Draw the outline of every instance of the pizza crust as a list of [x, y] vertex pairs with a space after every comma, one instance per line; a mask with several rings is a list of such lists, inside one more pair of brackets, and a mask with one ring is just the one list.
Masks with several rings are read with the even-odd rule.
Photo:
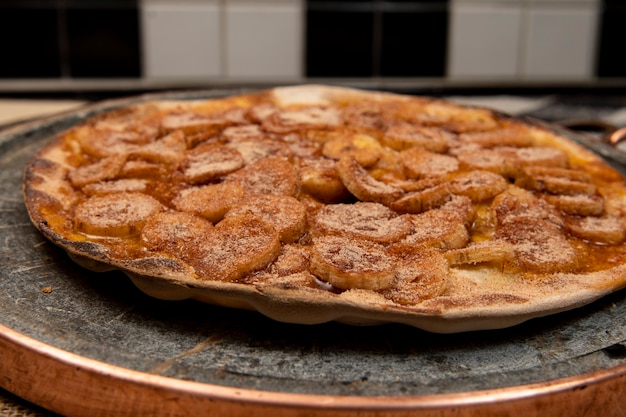
[[[116, 110], [82, 122], [42, 148], [25, 169], [24, 198], [33, 223], [51, 241], [66, 250], [74, 261], [93, 271], [122, 270], [146, 294], [168, 300], [193, 299], [222, 306], [255, 310], [279, 321], [308, 324], [336, 321], [358, 325], [401, 323], [439, 333], [501, 328], [584, 305], [626, 286], [623, 233], [626, 198], [625, 181], [599, 157], [564, 136], [546, 128], [480, 108], [466, 107], [434, 99], [333, 87], [307, 85], [281, 88], [219, 100], [153, 102]], [[192, 240], [187, 251], [176, 254], [142, 247], [142, 230], [158, 213], [178, 210], [175, 202], [191, 190], [220, 185], [241, 189], [249, 199], [260, 193], [268, 201], [292, 201], [307, 214], [306, 222], [294, 221], [272, 237], [265, 225], [292, 217], [269, 216], [244, 204], [223, 224], [221, 214], [204, 215], [203, 245]], [[524, 185], [538, 183], [523, 166], [564, 165], [564, 170], [586, 173], [589, 183], [574, 177], [576, 189], [559, 177], [550, 184], [565, 184], [563, 190], [584, 190], [603, 200], [602, 216], [609, 216], [619, 230], [606, 242], [601, 241], [606, 234], [588, 233], [600, 242], [589, 242], [572, 235], [566, 224], [586, 215], [566, 213], [549, 202], [554, 195]], [[415, 162], [415, 148], [402, 149], [408, 142], [369, 140], [385, 134], [382, 129], [401, 124], [439, 131], [448, 141], [429, 150], [420, 146], [419, 163]], [[111, 205], [114, 224], [103, 229], [76, 219], [97, 197]], [[147, 209], [127, 215], [134, 199], [137, 176], [152, 195]], [[176, 245], [185, 244], [180, 231], [161, 237]], [[368, 267], [353, 260], [368, 256], [367, 252], [381, 254]], [[201, 177], [186, 171], [191, 157], [209, 164], [194, 167]], [[314, 181], [298, 172], [300, 166], [313, 169]], [[365, 229], [374, 223], [383, 237], [375, 237]], [[498, 142], [485, 133], [505, 129]], [[310, 162], [321, 157], [326, 168], [317, 170]], [[232, 247], [238, 257], [221, 254], [221, 247]], [[92, 172], [85, 168], [99, 163], [107, 168]], [[479, 169], [466, 165], [485, 157]], [[203, 146], [213, 153], [202, 160]], [[557, 258], [572, 251], [563, 263]], [[118, 165], [100, 162], [108, 157]], [[437, 272], [443, 263], [446, 274]], [[100, 203], [102, 213], [110, 208]], [[494, 176], [508, 181], [493, 181]]]

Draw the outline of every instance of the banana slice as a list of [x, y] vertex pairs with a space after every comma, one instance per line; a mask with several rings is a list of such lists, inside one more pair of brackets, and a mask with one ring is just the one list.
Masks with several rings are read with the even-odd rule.
[[402, 190], [374, 179], [359, 163], [353, 156], [349, 155], [340, 159], [337, 167], [339, 176], [342, 182], [349, 191], [361, 201], [370, 202], [376, 202], [388, 205], [399, 198], [403, 194]]
[[122, 178], [135, 178], [152, 179], [167, 175], [167, 169], [163, 165], [152, 162], [140, 160], [130, 160], [125, 163], [120, 172], [119, 177]]
[[342, 122], [340, 113], [337, 109], [329, 107], [309, 107], [295, 110], [287, 110], [275, 111], [263, 120], [262, 127], [265, 131], [282, 134], [293, 132], [306, 129], [322, 129], [328, 127], [339, 126]]
[[350, 239], [334, 236], [324, 236], [314, 240], [311, 250], [311, 270], [314, 275], [340, 289], [358, 289], [379, 290], [388, 288], [392, 285], [395, 278], [395, 263], [382, 245], [370, 241], [355, 239]]
[[167, 164], [176, 164], [181, 161], [186, 150], [187, 146], [184, 133], [180, 130], [176, 130], [154, 142], [141, 146], [130, 152], [130, 157], [140, 158], [145, 160]]
[[580, 194], [591, 196], [597, 193], [597, 187], [591, 183], [591, 177], [585, 172], [570, 169], [547, 167], [524, 167], [523, 174], [516, 179], [515, 184], [521, 187], [532, 190], [546, 192], [553, 194], [575, 195]]
[[182, 175], [182, 179], [186, 182], [193, 184], [198, 184], [207, 182], [221, 177], [237, 170], [244, 166], [244, 160], [241, 154], [236, 150], [222, 145], [214, 144], [200, 145], [187, 153], [184, 160], [181, 164]]
[[508, 159], [522, 166], [536, 166], [559, 167], [565, 168], [569, 163], [568, 156], [561, 150], [554, 148], [537, 146], [537, 147], [516, 148], [514, 147], [504, 147], [494, 148]]
[[461, 170], [484, 170], [500, 174], [502, 169], [506, 162], [506, 157], [502, 153], [492, 149], [472, 148], [466, 147], [459, 150], [457, 156]]
[[137, 192], [144, 193], [148, 190], [149, 182], [144, 179], [118, 179], [120, 180], [104, 181], [88, 184], [81, 189], [85, 194], [90, 196], [126, 192]]
[[300, 190], [300, 185], [298, 176], [294, 167], [289, 161], [284, 158], [271, 156], [267, 158], [262, 159], [235, 172], [227, 176], [224, 181], [226, 183], [236, 183], [241, 185], [247, 194], [267, 194], [297, 196]]
[[443, 129], [435, 127], [422, 126], [406, 123], [401, 123], [392, 126], [386, 131], [382, 139], [382, 144], [387, 146], [395, 150], [400, 151], [415, 147], [419, 147], [432, 152], [439, 153], [445, 153], [448, 149], [449, 143], [456, 140], [456, 135]]
[[109, 237], [128, 237], [140, 233], [148, 218], [160, 212], [164, 208], [158, 201], [151, 197], [140, 193], [117, 193], [103, 196], [92, 197], [76, 207], [74, 218], [75, 229], [79, 232], [90, 235]]
[[450, 190], [455, 194], [469, 197], [474, 202], [479, 202], [491, 199], [507, 189], [508, 183], [502, 176], [488, 171], [475, 170], [455, 177], [450, 183]]
[[619, 244], [624, 240], [626, 233], [623, 219], [611, 216], [603, 216], [599, 217], [594, 217], [574, 218], [569, 220], [566, 224], [569, 231], [576, 236], [583, 239], [603, 244]]
[[188, 261], [192, 261], [197, 253], [199, 247], [209, 244], [213, 238], [215, 233], [212, 223], [200, 217], [188, 213], [172, 211], [165, 211], [152, 216], [147, 222], [141, 233], [141, 239], [149, 250], [169, 253], [182, 259]]
[[390, 203], [389, 207], [393, 210], [399, 213], [405, 213], [416, 214], [440, 207], [450, 199], [451, 195], [450, 187], [448, 183], [442, 183], [420, 191], [412, 192]]
[[408, 177], [413, 178], [420, 178], [441, 176], [459, 170], [459, 162], [456, 157], [431, 152], [421, 148], [411, 148], [400, 153], [400, 157]]
[[273, 274], [283, 277], [304, 272], [308, 273], [308, 269], [310, 264], [309, 259], [309, 251], [301, 246], [288, 244], [281, 247], [281, 251], [276, 260], [272, 263], [270, 271]]
[[290, 196], [270, 195], [258, 195], [252, 199], [244, 201], [240, 201], [236, 204], [226, 213], [225, 218], [242, 215], [246, 213], [251, 213], [266, 221], [274, 227], [279, 233], [281, 242], [286, 243], [292, 243], [299, 239], [305, 232], [307, 223], [306, 220], [306, 207], [295, 198]]
[[347, 198], [350, 194], [339, 177], [337, 169], [337, 162], [330, 159], [313, 159], [309, 160], [305, 159], [300, 162], [298, 171], [303, 193], [308, 194], [326, 203], [337, 203]]
[[552, 195], [544, 194], [541, 197], [550, 204], [562, 211], [568, 214], [584, 216], [598, 216], [602, 214], [604, 210], [604, 199], [599, 195], [588, 195], [584, 194], [572, 195]]
[[322, 155], [331, 159], [339, 160], [346, 156], [350, 156], [357, 160], [360, 165], [367, 168], [372, 166], [378, 162], [382, 155], [382, 148], [380, 144], [374, 137], [360, 133], [343, 135], [325, 142], [322, 148]]
[[533, 140], [530, 129], [525, 126], [515, 124], [504, 128], [492, 131], [473, 132], [463, 133], [459, 135], [459, 141], [463, 143], [476, 144], [486, 148], [490, 148], [498, 146], [527, 147], [532, 146]]
[[202, 246], [200, 261], [198, 266], [200, 279], [230, 281], [240, 279], [256, 271], [264, 268], [276, 259], [280, 251], [280, 240], [278, 232], [268, 223], [250, 213], [226, 218], [215, 226], [215, 235], [210, 245]]
[[244, 197], [244, 190], [242, 186], [236, 183], [220, 183], [197, 187], [189, 188], [182, 191], [172, 200], [172, 204], [177, 210], [198, 215], [203, 217], [214, 223], [220, 221], [228, 211]]
[[271, 156], [280, 157], [291, 159], [293, 155], [288, 146], [283, 140], [263, 138], [254, 139], [234, 140], [226, 144], [227, 147], [238, 152], [243, 159], [245, 165], [249, 165]]
[[82, 151], [91, 156], [98, 158], [104, 158], [114, 155], [125, 155], [150, 142], [151, 137], [130, 131], [95, 130], [88, 128], [77, 128], [71, 132], [80, 145]]
[[474, 207], [470, 198], [465, 196], [452, 195], [450, 199], [445, 203], [437, 209], [447, 211], [454, 213], [459, 216], [464, 224], [469, 228], [477, 217], [477, 211]]
[[376, 132], [385, 131], [386, 123], [382, 115], [382, 111], [379, 106], [368, 104], [362, 105], [353, 105], [348, 108], [348, 110], [344, 111], [343, 117], [346, 125], [353, 127], [355, 126], [361, 128], [367, 129]]
[[569, 271], [577, 267], [578, 260], [585, 258], [578, 255], [577, 249], [554, 224], [531, 215], [520, 214], [507, 217], [505, 222], [499, 223], [493, 238], [504, 240], [514, 245], [515, 261], [526, 270], [539, 272], [560, 270]]
[[183, 131], [185, 135], [191, 135], [201, 133], [207, 136], [216, 135], [225, 127], [235, 124], [244, 124], [246, 122], [242, 109], [234, 109], [219, 113], [208, 115], [190, 112], [166, 115], [161, 122], [161, 129], [166, 132], [171, 132], [177, 130]]
[[403, 242], [408, 244], [428, 246], [438, 249], [447, 250], [461, 248], [466, 246], [469, 240], [469, 234], [461, 216], [452, 212], [445, 210], [439, 210], [435, 209], [416, 215], [410, 215], [409, 217], [413, 225], [413, 232], [404, 238]]
[[396, 261], [396, 280], [390, 290], [382, 292], [386, 297], [397, 303], [404, 305], [414, 305], [431, 298], [441, 295], [445, 291], [449, 269], [448, 264], [442, 253], [437, 250], [428, 247], [411, 245], [404, 243], [398, 243], [391, 246], [388, 251]]
[[72, 184], [77, 187], [82, 187], [88, 184], [113, 179], [120, 173], [126, 161], [127, 157], [126, 155], [112, 155], [92, 164], [83, 166], [69, 172], [68, 178]]
[[259, 125], [251, 124], [252, 125], [233, 126], [225, 128], [220, 134], [221, 138], [227, 142], [246, 139], [259, 139], [265, 136]]
[[491, 204], [491, 209], [493, 213], [493, 217], [498, 224], [505, 224], [509, 218], [515, 219], [519, 216], [524, 216], [529, 219], [536, 219], [528, 221], [532, 224], [545, 221], [560, 230], [564, 225], [564, 221], [558, 210], [552, 205], [536, 196], [531, 192], [511, 184], [506, 191], [496, 196]]
[[339, 235], [369, 240], [380, 243], [389, 243], [401, 239], [412, 231], [412, 224], [407, 216], [400, 216], [382, 204], [366, 202], [358, 202], [354, 204], [344, 204], [326, 205], [317, 212], [313, 219], [314, 232], [318, 235]]
[[464, 265], [473, 265], [486, 262], [502, 262], [511, 260], [514, 256], [514, 246], [508, 242], [500, 240], [495, 240], [491, 241], [472, 242], [467, 247], [450, 250], [443, 253], [451, 266]]

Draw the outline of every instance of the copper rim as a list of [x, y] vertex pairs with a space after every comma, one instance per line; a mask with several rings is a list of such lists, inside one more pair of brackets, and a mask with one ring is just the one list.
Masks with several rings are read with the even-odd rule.
[[33, 403], [66, 416], [101, 415], [131, 416], [144, 415], [191, 416], [206, 415], [233, 416], [253, 415], [293, 416], [311, 413], [324, 416], [466, 416], [500, 416], [507, 412], [518, 413], [524, 409], [524, 415], [553, 415], [551, 410], [561, 416], [594, 415], [610, 416], [621, 415], [626, 393], [626, 364], [578, 376], [536, 384], [474, 392], [402, 397], [353, 397], [280, 393], [227, 387], [175, 379], [127, 369], [80, 356], [48, 345], [0, 325], [0, 386]]

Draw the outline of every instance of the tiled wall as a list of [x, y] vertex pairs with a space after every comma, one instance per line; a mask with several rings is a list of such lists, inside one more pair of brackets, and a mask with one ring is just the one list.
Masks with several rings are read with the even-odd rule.
[[313, 79], [410, 80], [433, 80], [471, 83], [500, 82], [586, 82], [604, 79], [626, 79], [626, 64], [622, 58], [623, 23], [626, 16], [626, 0], [207, 0], [1, 0], [0, 5], [0, 35], [3, 39], [0, 72], [0, 90], [12, 81], [61, 80], [68, 86], [75, 80], [123, 79], [175, 85], [179, 83], [296, 82]]
[[600, 5], [600, 0], [455, 0], [452, 7], [448, 74], [452, 78], [495, 78], [509, 80], [553, 79], [558, 80], [586, 80], [594, 76]]

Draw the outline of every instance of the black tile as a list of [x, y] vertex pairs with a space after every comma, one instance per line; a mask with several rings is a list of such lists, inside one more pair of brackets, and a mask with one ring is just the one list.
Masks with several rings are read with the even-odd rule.
[[373, 65], [374, 55], [373, 46], [374, 14], [366, 12], [333, 12], [307, 11], [306, 58], [307, 77], [368, 77], [373, 75]]
[[0, 37], [3, 41], [0, 45], [0, 54], [2, 58], [2, 65], [0, 65], [0, 78], [48, 78], [59, 77], [61, 73], [60, 66], [58, 31], [58, 18], [57, 11], [53, 9], [37, 8], [4, 8], [0, 7]]
[[601, 25], [600, 41], [597, 70], [598, 77], [621, 77], [626, 76], [626, 61], [623, 56], [624, 52], [624, 24], [626, 17], [626, 11], [614, 11], [608, 10], [603, 12], [602, 16]]
[[387, 13], [383, 13], [382, 22], [381, 62], [380, 67], [382, 76], [412, 77], [417, 76], [445, 76], [448, 24], [448, 12], [441, 12]]
[[90, 8], [86, 9], [67, 9], [67, 29], [69, 49], [69, 58], [70, 70], [72, 77], [80, 78], [85, 77], [139, 77], [141, 73], [140, 58], [139, 23], [138, 10], [131, 8], [115, 8], [99, 9]]

